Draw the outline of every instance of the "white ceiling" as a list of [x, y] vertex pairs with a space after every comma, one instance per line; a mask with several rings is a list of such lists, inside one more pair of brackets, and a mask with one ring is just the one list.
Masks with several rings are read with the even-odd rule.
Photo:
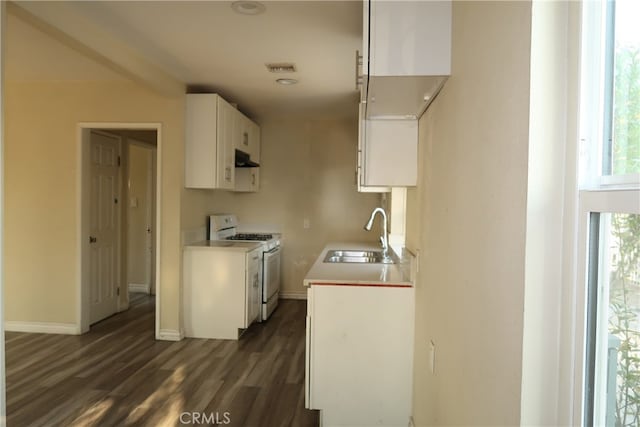
[[[265, 1], [266, 10], [262, 15], [250, 16], [237, 14], [231, 8], [231, 1], [83, 1], [66, 3], [100, 29], [121, 40], [178, 80], [186, 84], [190, 91], [216, 91], [253, 117], [293, 115], [312, 115], [320, 117], [350, 115], [357, 113], [357, 93], [355, 89], [354, 54], [362, 46], [362, 1]], [[86, 57], [72, 60], [67, 47], [52, 48], [53, 42], [10, 15], [8, 26], [7, 78], [45, 78], [48, 72], [53, 79], [96, 79], [115, 78], [114, 73]], [[294, 75], [270, 74], [264, 65], [269, 62], [294, 62], [298, 69]], [[285, 86], [274, 83], [277, 77], [292, 77], [300, 80], [297, 85]], [[53, 60], [58, 53], [65, 61]]]

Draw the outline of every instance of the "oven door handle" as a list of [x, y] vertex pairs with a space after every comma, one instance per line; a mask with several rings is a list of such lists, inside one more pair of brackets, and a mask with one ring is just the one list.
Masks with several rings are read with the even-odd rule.
[[266, 256], [272, 256], [280, 252], [281, 251], [281, 247], [279, 246], [276, 247], [266, 252], [265, 253]]

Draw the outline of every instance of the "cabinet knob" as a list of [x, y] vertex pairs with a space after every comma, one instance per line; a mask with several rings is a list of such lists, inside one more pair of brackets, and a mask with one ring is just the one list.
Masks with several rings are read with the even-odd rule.
[[97, 242], [97, 238], [93, 236], [89, 236], [89, 243], [92, 244], [90, 243], [95, 243]]

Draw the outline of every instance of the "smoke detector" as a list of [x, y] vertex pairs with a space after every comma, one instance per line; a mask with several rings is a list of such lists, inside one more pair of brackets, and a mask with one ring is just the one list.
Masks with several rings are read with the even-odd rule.
[[291, 63], [267, 63], [269, 64], [265, 64], [269, 72], [276, 73], [292, 73], [297, 71], [296, 68], [295, 64]]

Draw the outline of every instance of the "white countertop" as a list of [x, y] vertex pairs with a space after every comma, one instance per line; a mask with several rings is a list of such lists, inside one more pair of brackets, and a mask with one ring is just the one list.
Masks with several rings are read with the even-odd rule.
[[407, 273], [400, 263], [392, 264], [340, 263], [325, 263], [324, 259], [328, 250], [352, 249], [361, 250], [380, 250], [380, 246], [369, 243], [330, 243], [323, 250], [305, 277], [303, 286], [321, 285], [326, 284], [353, 286], [383, 286], [414, 287]]
[[195, 242], [184, 246], [185, 249], [197, 249], [220, 250], [230, 250], [242, 252], [248, 252], [261, 246], [263, 243], [252, 241], [253, 242], [243, 241], [227, 241], [221, 240], [219, 241], [205, 240], [203, 241]]

